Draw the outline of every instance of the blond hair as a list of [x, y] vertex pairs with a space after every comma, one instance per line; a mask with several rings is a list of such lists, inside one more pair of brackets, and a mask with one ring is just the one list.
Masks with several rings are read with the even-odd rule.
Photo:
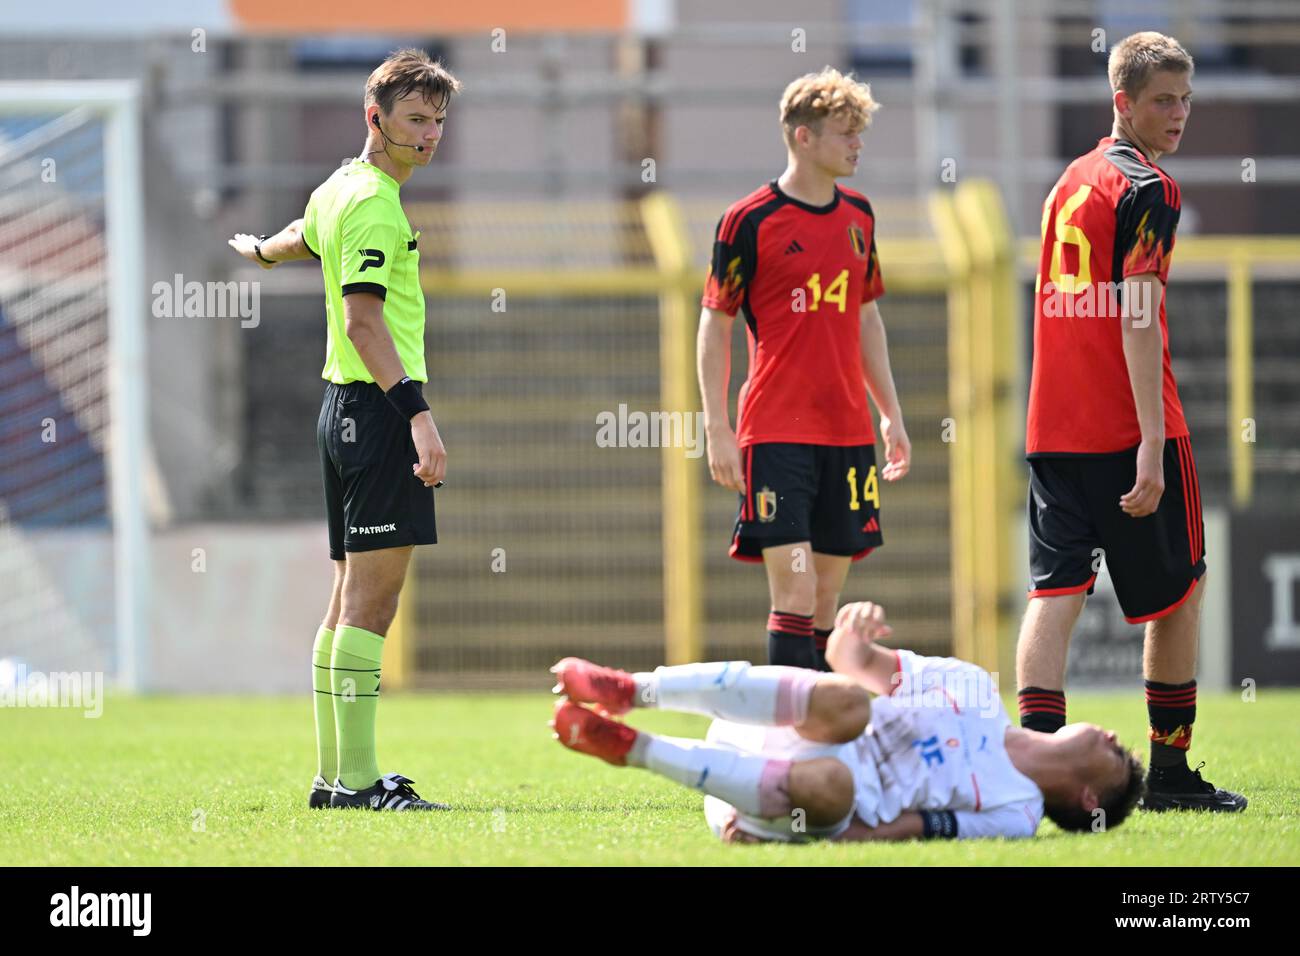
[[1194, 67], [1193, 59], [1177, 40], [1157, 32], [1147, 31], [1128, 36], [1113, 47], [1108, 59], [1108, 77], [1113, 92], [1122, 90], [1135, 99], [1156, 72], [1164, 70], [1192, 73]]
[[786, 88], [780, 100], [780, 116], [786, 146], [793, 147], [795, 130], [800, 126], [807, 126], [819, 134], [823, 121], [829, 117], [848, 117], [853, 132], [860, 132], [870, 125], [872, 115], [880, 106], [872, 97], [869, 85], [856, 80], [851, 73], [846, 75], [827, 65], [819, 73], [809, 73], [794, 80]]
[[396, 102], [416, 90], [436, 112], [446, 108], [452, 95], [460, 91], [461, 83], [438, 61], [434, 61], [423, 49], [407, 48], [392, 53], [371, 73], [367, 81], [365, 93], [365, 105], [377, 104], [384, 114], [390, 114]]

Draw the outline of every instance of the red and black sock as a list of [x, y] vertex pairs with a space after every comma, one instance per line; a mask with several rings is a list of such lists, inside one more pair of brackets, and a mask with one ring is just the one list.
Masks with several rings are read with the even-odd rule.
[[814, 668], [813, 649], [813, 615], [802, 615], [778, 611], [774, 609], [770, 613], [768, 621], [768, 636], [769, 664]]
[[1160, 768], [1187, 767], [1186, 753], [1190, 746], [1196, 707], [1196, 680], [1180, 684], [1168, 684], [1147, 680], [1145, 688], [1149, 717], [1149, 737], [1151, 745], [1151, 765], [1153, 769]]
[[815, 668], [821, 671], [828, 672], [833, 669], [828, 665], [826, 658], [828, 639], [832, 628], [813, 628], [813, 640], [814, 648], [813, 652]]
[[1018, 700], [1021, 727], [1047, 733], [1054, 733], [1064, 725], [1066, 718], [1066, 704], [1064, 690], [1051, 690], [1035, 687], [1027, 687], [1018, 691]]

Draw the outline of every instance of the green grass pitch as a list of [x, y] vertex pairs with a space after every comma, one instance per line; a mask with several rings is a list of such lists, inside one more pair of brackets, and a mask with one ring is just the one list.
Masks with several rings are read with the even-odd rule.
[[[78, 709], [16, 709], [0, 711], [0, 864], [5, 865], [986, 865], [1295, 865], [1300, 863], [1300, 691], [1261, 689], [1252, 703], [1230, 694], [1200, 696], [1192, 757], [1206, 760], [1210, 780], [1246, 793], [1252, 803], [1243, 815], [1138, 814], [1108, 835], [1067, 835], [1045, 821], [1033, 841], [729, 847], [714, 840], [703, 820], [701, 795], [639, 770], [613, 768], [563, 749], [549, 737], [550, 701], [541, 694], [388, 694], [380, 707], [378, 740], [381, 770], [397, 770], [415, 779], [423, 796], [455, 804], [455, 812], [415, 815], [307, 810], [305, 797], [316, 765], [309, 695], [290, 698], [108, 697], [101, 718], [87, 720]], [[1145, 709], [1139, 689], [1128, 693], [1070, 695], [1071, 720], [1089, 720], [1113, 727], [1145, 756]], [[706, 719], [665, 713], [637, 712], [635, 725], [681, 736], [702, 736]]]

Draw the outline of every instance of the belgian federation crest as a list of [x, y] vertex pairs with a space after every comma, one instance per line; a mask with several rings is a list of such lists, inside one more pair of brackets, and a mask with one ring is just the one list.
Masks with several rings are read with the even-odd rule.
[[776, 492], [765, 486], [755, 494], [756, 509], [759, 521], [763, 523], [770, 523], [775, 520], [777, 508], [777, 497]]
[[848, 227], [850, 243], [855, 256], [860, 259], [866, 259], [868, 253], [864, 230], [861, 226], [854, 224]]

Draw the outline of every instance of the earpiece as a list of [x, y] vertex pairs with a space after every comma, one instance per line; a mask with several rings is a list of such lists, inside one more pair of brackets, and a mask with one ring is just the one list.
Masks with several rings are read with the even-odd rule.
[[425, 146], [414, 144], [402, 144], [391, 140], [383, 130], [378, 115], [372, 116], [372, 121], [386, 141], [392, 145], [415, 149], [421, 153], [425, 151]]

